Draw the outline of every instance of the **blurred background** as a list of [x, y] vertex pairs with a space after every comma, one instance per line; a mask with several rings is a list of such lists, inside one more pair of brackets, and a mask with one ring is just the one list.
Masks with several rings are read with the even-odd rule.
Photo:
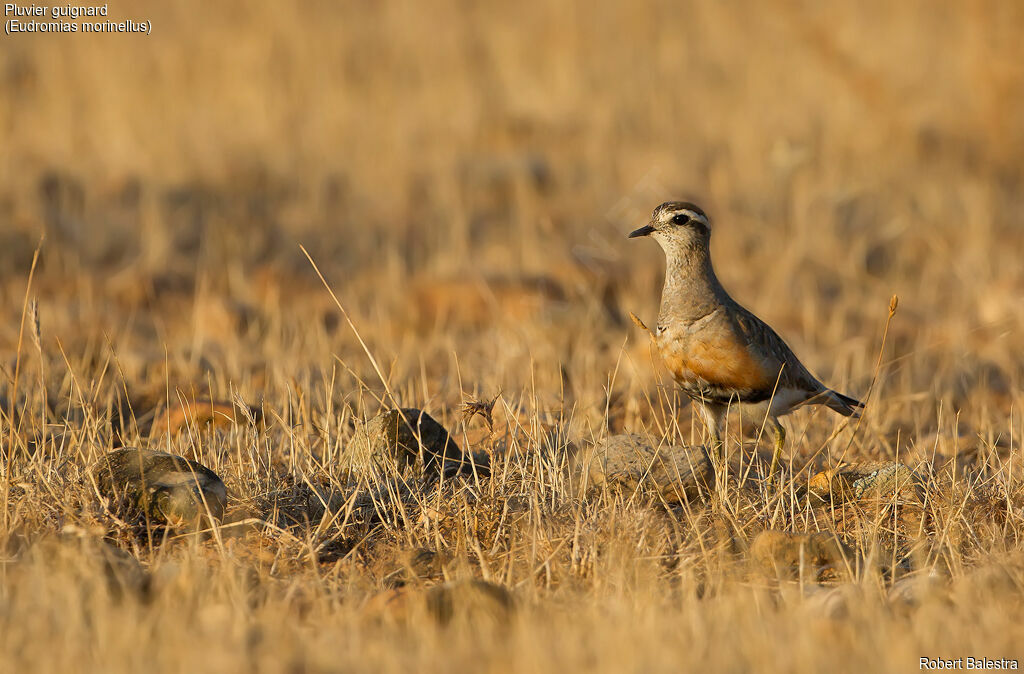
[[441, 2], [175, 2], [110, 3], [110, 19], [152, 20], [153, 34], [6, 36], [0, 54], [0, 271], [3, 289], [0, 351], [13, 360], [33, 250], [46, 233], [34, 284], [45, 343], [59, 338], [71, 361], [91, 367], [110, 344], [132, 378], [153, 363], [180, 363], [180, 380], [230, 381], [253, 390], [268, 387], [266, 372], [330, 368], [331, 353], [371, 380], [361, 352], [298, 246], [304, 245], [398, 382], [420, 381], [427, 397], [458, 388], [509, 389], [531, 382], [599, 407], [611, 387], [608, 374], [627, 361], [648, 381], [657, 374], [626, 312], [654, 319], [663, 261], [654, 243], [624, 238], [663, 200], [686, 198], [701, 203], [715, 221], [714, 254], [719, 275], [735, 296], [773, 324], [824, 379], [859, 396], [871, 380], [890, 295], [902, 298], [885, 362], [902, 381], [900, 404], [924, 394], [964, 408], [976, 387], [986, 392], [985, 409], [1008, 410], [1022, 379], [1024, 189], [1024, 4], [991, 0], [881, 2], [567, 2], [483, 3]]
[[[687, 671], [901, 671], [925, 656], [1020, 657], [1022, 637], [1024, 329], [1024, 6], [1019, 0], [723, 0], [399, 1], [109, 0], [109, 21], [152, 21], [152, 34], [25, 34], [0, 36], [0, 671], [115, 671], [263, 671]], [[772, 325], [827, 385], [868, 402], [863, 419], [850, 425], [826, 410], [802, 409], [787, 417], [786, 478], [775, 496], [743, 456], [717, 479], [711, 502], [673, 505], [633, 487], [656, 470], [647, 457], [618, 493], [595, 488], [584, 500], [561, 469], [609, 433], [646, 433], [651, 445], [701, 443], [703, 431], [628, 313], [655, 324], [665, 259], [654, 241], [626, 239], [662, 201], [697, 201], [712, 216], [715, 270], [734, 297]], [[120, 444], [169, 451], [198, 461], [223, 477], [229, 498], [225, 525], [201, 542], [114, 518], [85, 471]], [[354, 423], [389, 405], [384, 378], [401, 406], [426, 410], [467, 450], [490, 458], [491, 479], [377, 484]], [[415, 597], [454, 607], [449, 581], [487, 580], [519, 606], [508, 624], [458, 608], [449, 629], [415, 612]], [[848, 461], [894, 495], [848, 502], [839, 463]], [[405, 586], [409, 620], [374, 617]], [[903, 473], [897, 461], [928, 477], [928, 489], [903, 497]], [[812, 471], [828, 485], [823, 505], [803, 491]], [[829, 543], [822, 570], [841, 584], [818, 584], [816, 540]], [[463, 413], [472, 400], [494, 401], [494, 420]], [[309, 253], [353, 323], [348, 324], [301, 247]], [[853, 546], [848, 557], [831, 545], [835, 534]]]

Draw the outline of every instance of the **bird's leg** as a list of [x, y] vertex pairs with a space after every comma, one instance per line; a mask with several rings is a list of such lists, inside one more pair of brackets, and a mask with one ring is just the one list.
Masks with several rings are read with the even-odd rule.
[[715, 476], [715, 499], [725, 499], [726, 474], [727, 470], [726, 454], [724, 444], [724, 433], [725, 409], [721, 407], [698, 402], [697, 406], [710, 438], [710, 446], [706, 449], [708, 458]]
[[771, 419], [775, 436], [773, 456], [769, 476], [769, 483], [772, 484], [774, 483], [777, 470], [782, 451], [786, 438], [786, 433], [785, 429], [777, 419], [773, 418]]
[[723, 423], [725, 416], [724, 411], [703, 403], [699, 405], [700, 412], [711, 439], [711, 454], [718, 459], [724, 460], [725, 456], [724, 443]]
[[712, 450], [719, 459], [719, 460], [724, 461], [726, 456], [724, 444], [724, 433], [718, 420], [714, 419], [709, 428], [712, 442]]

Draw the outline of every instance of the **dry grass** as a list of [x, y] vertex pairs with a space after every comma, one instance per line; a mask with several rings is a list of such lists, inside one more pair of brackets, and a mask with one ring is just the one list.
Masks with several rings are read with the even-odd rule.
[[[464, 3], [147, 3], [110, 12], [154, 21], [153, 36], [8, 36], [0, 53], [0, 365], [3, 513], [0, 523], [0, 671], [623, 671], [888, 671], [917, 669], [919, 657], [1021, 657], [1024, 640], [1024, 466], [1020, 459], [1024, 370], [1024, 168], [1024, 12], [1016, 2], [805, 3], [776, 0], [762, 4]], [[572, 450], [612, 432], [640, 432], [657, 440], [700, 442], [702, 431], [627, 317], [630, 310], [649, 322], [656, 312], [662, 254], [651, 244], [623, 238], [659, 202], [684, 196], [701, 202], [717, 222], [714, 251], [726, 287], [784, 334], [809, 367], [835, 388], [869, 399], [864, 421], [844, 428], [824, 411], [789, 416], [788, 478], [780, 496], [730, 477], [709, 503], [667, 508], [636, 495], [580, 494], [564, 471]], [[121, 441], [179, 453], [207, 464], [227, 482], [231, 501], [224, 526], [200, 538], [136, 526], [105, 513], [85, 469]], [[354, 423], [393, 399], [442, 420], [463, 448], [491, 453], [494, 476], [431, 484], [370, 481], [345, 458]], [[902, 460], [926, 476], [928, 499], [918, 512], [821, 508], [804, 495], [810, 458], [814, 467], [845, 461]], [[747, 549], [764, 528], [836, 534], [849, 565], [821, 578], [808, 567], [789, 580], [763, 574]], [[509, 587], [516, 607], [509, 613], [485, 598], [452, 595], [452, 622], [433, 618], [439, 583], [475, 578]], [[364, 350], [298, 246], [309, 250], [366, 344]], [[462, 412], [467, 401], [491, 401], [494, 425]], [[889, 297], [901, 302], [882, 344]]]

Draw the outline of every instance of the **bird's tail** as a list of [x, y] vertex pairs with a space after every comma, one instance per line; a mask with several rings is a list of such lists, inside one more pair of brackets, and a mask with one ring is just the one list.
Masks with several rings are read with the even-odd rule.
[[860, 410], [864, 407], [864, 403], [854, 398], [845, 395], [833, 390], [828, 390], [822, 394], [821, 402], [829, 408], [845, 416], [854, 418], [855, 419], [860, 417]]

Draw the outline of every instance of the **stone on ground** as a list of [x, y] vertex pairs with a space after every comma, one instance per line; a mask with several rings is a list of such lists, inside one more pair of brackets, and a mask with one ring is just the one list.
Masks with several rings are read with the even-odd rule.
[[714, 484], [714, 472], [705, 447], [658, 446], [638, 434], [624, 434], [609, 437], [577, 455], [574, 460], [574, 471], [584, 485], [609, 488], [627, 496], [649, 490], [654, 492], [658, 498], [669, 504], [677, 504], [707, 498]]
[[895, 497], [915, 501], [919, 501], [922, 482], [919, 476], [905, 464], [894, 462], [869, 462], [858, 464], [844, 465], [837, 468], [824, 470], [812, 476], [808, 484], [808, 491], [822, 499], [831, 499], [837, 502], [857, 500], [889, 499]]
[[208, 515], [218, 520], [222, 519], [227, 503], [227, 492], [224, 483], [214, 472], [197, 462], [159, 451], [122, 447], [107, 454], [93, 467], [92, 472], [101, 495], [109, 499], [121, 516], [143, 515], [160, 524], [200, 524]]
[[390, 465], [400, 472], [410, 465], [421, 466], [427, 475], [437, 475], [474, 474], [489, 475], [489, 465], [485, 456], [475, 456], [464, 452], [443, 426], [427, 413], [414, 408], [388, 409], [367, 422], [358, 424], [349, 447], [349, 459], [356, 470], [371, 466], [380, 470]]

